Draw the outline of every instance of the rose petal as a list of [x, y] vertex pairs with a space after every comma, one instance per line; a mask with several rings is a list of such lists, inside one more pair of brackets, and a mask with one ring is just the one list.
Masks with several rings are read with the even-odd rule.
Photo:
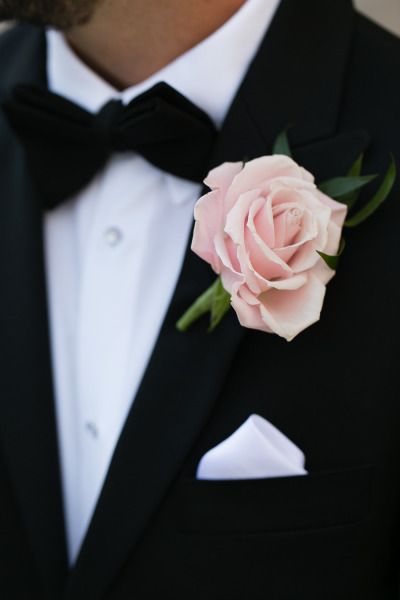
[[248, 216], [251, 205], [257, 201], [265, 202], [263, 198], [260, 198], [260, 189], [252, 189], [238, 197], [237, 201], [231, 210], [227, 214], [225, 223], [224, 232], [231, 237], [235, 244], [240, 245], [244, 245], [244, 234]]
[[327, 233], [327, 242], [323, 251], [325, 254], [332, 255], [337, 255], [339, 248], [342, 235], [342, 228], [338, 227], [336, 223], [332, 221], [328, 224]]
[[[252, 293], [260, 294], [271, 288], [282, 289], [296, 289], [304, 284], [304, 278], [307, 276], [303, 274], [293, 274], [290, 270], [281, 277], [271, 278], [273, 277], [265, 277], [258, 271], [254, 267], [250, 257], [242, 247], [238, 251], [241, 264], [243, 267], [242, 271], [247, 284]], [[274, 267], [272, 266], [270, 271], [273, 272]], [[269, 263], [270, 266], [274, 263]]]
[[279, 192], [291, 191], [289, 192], [294, 193], [308, 192], [314, 195], [316, 191], [316, 186], [313, 181], [305, 180], [299, 177], [290, 177], [285, 176], [281, 177], [277, 177], [270, 181], [270, 193], [276, 194], [276, 204], [287, 201], [284, 195], [280, 196]]
[[252, 160], [246, 163], [243, 169], [236, 176], [227, 192], [227, 210], [233, 207], [239, 196], [253, 189], [262, 187], [263, 190], [269, 190], [269, 182], [275, 178], [287, 176], [302, 179], [303, 173], [300, 168], [290, 157], [279, 156], [266, 156]]
[[240, 270], [240, 264], [238, 258], [237, 251], [237, 247], [235, 243], [233, 241], [228, 235], [225, 235], [224, 241], [233, 269], [237, 272], [241, 271]]
[[255, 203], [250, 207], [249, 216], [249, 223], [253, 224], [254, 228], [265, 244], [272, 248], [276, 247], [274, 227], [274, 221], [273, 217], [271, 199], [262, 197], [261, 201], [259, 205]]
[[299, 273], [304, 272], [313, 268], [319, 259], [314, 240], [310, 240], [302, 244], [298, 249], [296, 253], [290, 262], [290, 267], [294, 273]]
[[302, 229], [302, 221], [304, 212], [301, 207], [295, 206], [287, 210], [284, 210], [274, 218], [274, 226], [275, 232], [276, 248], [282, 248], [290, 245], [294, 243], [297, 235]]
[[235, 269], [235, 265], [238, 261], [236, 260], [233, 264], [231, 257], [232, 252], [229, 249], [223, 234], [217, 234], [214, 240], [215, 249], [219, 260], [221, 265], [220, 270], [221, 273], [226, 270], [230, 271], [233, 275], [237, 276], [241, 276], [240, 266], [239, 264], [239, 269]]
[[243, 168], [243, 162], [226, 162], [210, 171], [204, 181], [205, 184], [212, 190], [220, 190], [224, 197], [228, 188], [231, 184], [234, 178]]
[[297, 251], [299, 249], [296, 247], [289, 247], [287, 248], [282, 248], [284, 249], [278, 248], [274, 250], [274, 251], [279, 258], [283, 261], [289, 265], [290, 265], [291, 260], [294, 255]]
[[254, 302], [249, 302], [248, 293], [246, 300], [242, 298], [242, 294], [246, 288], [245, 284], [244, 286], [237, 286], [233, 289], [231, 299], [231, 304], [237, 315], [240, 324], [244, 327], [261, 331], [272, 333], [272, 331], [263, 320], [261, 316], [259, 302], [253, 295]]
[[228, 293], [232, 294], [232, 290], [233, 290], [235, 286], [244, 285], [245, 283], [245, 279], [243, 275], [235, 273], [228, 269], [223, 268], [221, 271], [221, 278], [222, 284], [224, 288]]
[[342, 228], [348, 212], [348, 207], [344, 204], [336, 201], [318, 190], [318, 196], [321, 202], [327, 206], [331, 209], [331, 217], [334, 222], [338, 227]]
[[295, 290], [303, 286], [307, 279], [307, 275], [303, 273], [293, 275], [284, 279], [268, 280], [268, 288], [273, 288], [279, 290]]
[[194, 215], [196, 220], [191, 248], [197, 255], [210, 264], [216, 273], [220, 272], [221, 263], [215, 249], [214, 240], [218, 232], [223, 226], [223, 195], [218, 191], [213, 191], [202, 196], [195, 206]]
[[319, 260], [310, 272], [315, 276], [326, 286], [331, 280], [335, 275], [335, 271], [329, 267], [323, 259], [319, 256]]
[[[271, 279], [287, 277], [292, 274], [292, 269], [270, 248], [266, 245], [254, 229], [252, 229], [249, 222], [245, 237], [247, 253], [242, 255], [246, 258], [249, 257], [253, 269], [265, 279], [271, 280]], [[245, 262], [240, 260], [242, 269], [249, 265]]]
[[324, 284], [313, 274], [309, 273], [305, 285], [294, 291], [285, 291], [271, 290], [259, 297], [260, 303], [260, 310], [263, 320], [267, 327], [288, 341], [292, 340], [295, 336], [308, 327], [319, 320], [323, 304], [326, 289]]

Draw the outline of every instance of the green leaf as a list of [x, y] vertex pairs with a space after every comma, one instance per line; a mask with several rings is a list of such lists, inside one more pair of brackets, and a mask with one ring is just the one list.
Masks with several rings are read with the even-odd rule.
[[217, 326], [230, 308], [231, 304], [230, 305], [231, 298], [230, 294], [223, 288], [222, 282], [219, 277], [214, 288], [214, 292], [212, 300], [211, 311], [211, 319], [210, 323], [209, 332], [212, 332]]
[[176, 324], [177, 329], [182, 332], [184, 332], [197, 320], [202, 317], [206, 313], [211, 311], [214, 294], [214, 289], [217, 282], [215, 282], [212, 286], [205, 291], [184, 314], [178, 321]]
[[364, 153], [361, 153], [349, 170], [347, 174], [347, 176], [352, 177], [356, 177], [360, 175], [361, 174], [364, 157]]
[[343, 201], [347, 195], [361, 189], [367, 185], [377, 177], [377, 175], [372, 175], [370, 176], [360, 176], [340, 177], [334, 178], [319, 185], [320, 191], [332, 198]]
[[328, 255], [322, 252], [317, 251], [318, 253], [328, 266], [332, 269], [336, 271], [338, 265], [339, 259], [343, 253], [346, 243], [345, 245], [345, 241], [342, 237], [339, 248], [338, 253], [337, 255]]
[[279, 134], [274, 144], [272, 153], [275, 155], [278, 154], [287, 156], [291, 158], [292, 154], [288, 137], [287, 130], [285, 130]]
[[[348, 177], [357, 177], [361, 175], [364, 156], [362, 152], [350, 169], [347, 174]], [[350, 210], [354, 207], [358, 200], [360, 194], [360, 190], [356, 190], [358, 191], [352, 192], [341, 198], [341, 202], [347, 205], [348, 209]]]
[[369, 202], [358, 212], [352, 217], [345, 222], [345, 226], [351, 228], [358, 226], [373, 214], [387, 198], [392, 190], [395, 182], [397, 173], [395, 160], [392, 154], [390, 164], [383, 181], [377, 192]]

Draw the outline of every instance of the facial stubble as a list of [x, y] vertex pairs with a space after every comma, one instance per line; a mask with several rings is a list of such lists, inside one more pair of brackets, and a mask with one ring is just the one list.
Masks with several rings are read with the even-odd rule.
[[61, 30], [66, 30], [72, 27], [84, 24], [89, 21], [96, 7], [102, 0], [0, 0], [0, 21], [11, 20], [23, 21], [40, 25], [49, 25]]

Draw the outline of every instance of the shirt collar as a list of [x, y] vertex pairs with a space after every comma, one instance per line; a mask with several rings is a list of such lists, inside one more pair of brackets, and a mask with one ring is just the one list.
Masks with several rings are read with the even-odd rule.
[[272, 20], [280, 0], [246, 0], [242, 7], [219, 29], [200, 43], [174, 60], [165, 67], [144, 81], [120, 92], [103, 79], [82, 62], [69, 46], [60, 32], [53, 30], [47, 30], [47, 71], [50, 90], [78, 104], [90, 112], [96, 112], [107, 102], [112, 99], [119, 99], [126, 104], [139, 95], [161, 81], [165, 81], [206, 112], [218, 127], [222, 124], [231, 103], [250, 64]]

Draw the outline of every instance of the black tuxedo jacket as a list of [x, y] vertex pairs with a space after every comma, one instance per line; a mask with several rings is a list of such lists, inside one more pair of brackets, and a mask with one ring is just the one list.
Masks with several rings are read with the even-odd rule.
[[[393, 600], [398, 597], [400, 484], [400, 414], [398, 351], [400, 335], [400, 207], [399, 186], [373, 219], [347, 235], [348, 244], [335, 280], [329, 285], [321, 321], [289, 343], [275, 336], [242, 329], [232, 311], [212, 335], [206, 334], [207, 322], [199, 322], [185, 335], [174, 329], [177, 318], [214, 279], [211, 269], [188, 250], [175, 294], [149, 365], [119, 441], [93, 520], [74, 569], [67, 568], [54, 409], [42, 245], [42, 216], [20, 147], [0, 110], [0, 597], [5, 600], [141, 600], [148, 599]], [[289, 124], [296, 157], [320, 179], [345, 173], [359, 152], [365, 152], [368, 172], [384, 172], [390, 151], [400, 157], [400, 41], [354, 12], [349, 0], [284, 0], [233, 104], [221, 132], [211, 164], [270, 154], [275, 136]], [[194, 475], [201, 456], [240, 426], [252, 412], [265, 417], [303, 449], [309, 476], [240, 481], [199, 482]], [[0, 43], [0, 93], [3, 100], [17, 82], [45, 83], [45, 45], [43, 31], [30, 26], [19, 26], [3, 34]]]

